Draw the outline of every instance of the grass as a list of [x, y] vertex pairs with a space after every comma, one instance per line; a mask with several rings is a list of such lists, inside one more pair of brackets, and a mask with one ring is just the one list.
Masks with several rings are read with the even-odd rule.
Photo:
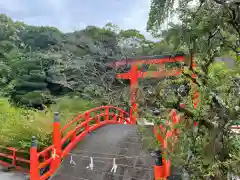
[[54, 111], [58, 111], [61, 116], [61, 125], [63, 126], [71, 120], [76, 114], [81, 113], [98, 105], [97, 103], [88, 101], [82, 99], [76, 98], [71, 98], [65, 97], [58, 100], [56, 104], [55, 104], [43, 111], [39, 111], [31, 109], [25, 109], [11, 106], [8, 101], [8, 99], [2, 98], [0, 100], [0, 144], [3, 146], [10, 146], [26, 150], [30, 150], [29, 149], [31, 142], [31, 137], [34, 136], [38, 139], [39, 149], [42, 149], [47, 146], [51, 145], [52, 137], [52, 127], [53, 117]]

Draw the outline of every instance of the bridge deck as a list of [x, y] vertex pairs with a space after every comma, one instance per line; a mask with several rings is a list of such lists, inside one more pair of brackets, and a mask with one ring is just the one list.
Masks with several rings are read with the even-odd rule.
[[27, 177], [29, 177], [25, 174], [13, 171], [9, 172], [3, 172], [3, 169], [5, 169], [4, 167], [0, 166], [0, 180], [26, 180]]
[[[53, 180], [153, 180], [153, 160], [149, 153], [143, 150], [143, 144], [138, 133], [138, 127], [133, 125], [107, 125], [92, 132], [80, 143], [77, 146], [71, 153], [69, 156], [64, 159], [61, 166], [54, 176], [49, 179]], [[117, 158], [116, 159], [117, 168], [116, 173], [112, 173], [111, 170], [113, 166], [113, 158]], [[94, 158], [93, 159], [93, 170], [87, 168], [90, 163], [90, 157]], [[70, 165], [71, 156], [76, 165]]]

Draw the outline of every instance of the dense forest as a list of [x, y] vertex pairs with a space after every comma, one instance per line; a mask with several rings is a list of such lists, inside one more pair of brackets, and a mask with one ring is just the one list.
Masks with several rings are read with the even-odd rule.
[[[41, 27], [28, 25], [21, 22], [17, 22], [3, 14], [0, 15], [0, 102], [1, 106], [0, 113], [0, 143], [28, 149], [31, 135], [36, 135], [42, 148], [50, 144], [51, 123], [46, 120], [52, 118], [53, 111], [57, 109], [63, 114], [62, 119], [70, 118], [74, 113], [83, 111], [98, 105], [111, 104], [128, 109], [129, 101], [128, 82], [115, 79], [116, 72], [128, 71], [129, 67], [127, 66], [117, 70], [108, 66], [108, 63], [123, 59], [130, 59], [137, 56], [142, 56], [177, 53], [182, 52], [188, 55], [190, 66], [193, 55], [198, 65], [198, 69], [185, 68], [183, 73], [180, 77], [172, 78], [141, 80], [138, 95], [138, 101], [142, 116], [157, 123], [156, 117], [152, 117], [150, 110], [157, 109], [161, 112], [162, 121], [166, 120], [165, 112], [173, 108], [179, 110], [185, 117], [185, 122], [180, 128], [184, 132], [181, 136], [179, 146], [170, 156], [176, 166], [181, 165], [191, 179], [206, 179], [221, 180], [227, 178], [229, 171], [240, 175], [240, 137], [228, 130], [240, 117], [240, 3], [234, 1], [202, 0], [191, 6], [191, 0], [180, 0], [178, 8], [174, 8], [174, 0], [153, 0], [150, 9], [147, 29], [157, 41], [148, 40], [136, 29], [121, 30], [117, 25], [109, 23], [102, 27], [88, 26], [84, 29], [70, 33], [64, 33], [53, 27]], [[199, 109], [194, 109], [191, 100], [193, 90], [188, 88], [190, 83], [197, 84], [201, 100]], [[179, 22], [172, 22], [168, 19], [174, 14], [179, 16]], [[200, 124], [198, 129], [189, 128], [195, 120]], [[160, 25], [169, 20], [169, 28], [163, 30]], [[185, 102], [185, 107], [180, 110], [178, 106], [180, 102]], [[191, 78], [191, 72], [199, 75], [196, 80]], [[146, 70], [151, 67], [142, 66]]]
[[166, 42], [155, 43], [145, 39], [144, 35], [140, 34], [139, 31], [133, 29], [125, 30], [121, 30], [116, 26], [111, 24], [107, 24], [102, 28], [93, 26], [89, 26], [82, 30], [71, 33], [64, 34], [57, 29], [52, 27], [37, 27], [31, 26], [18, 22], [14, 22], [9, 18], [1, 14], [1, 24], [2, 28], [1, 37], [1, 88], [2, 96], [10, 97], [11, 101], [18, 104], [43, 109], [43, 105], [52, 104], [55, 98], [62, 95], [71, 94], [87, 97], [91, 99], [97, 97], [101, 97], [110, 93], [112, 88], [116, 86], [114, 70], [107, 67], [106, 63], [120, 59], [124, 59], [139, 55], [149, 55], [173, 52], [172, 48], [167, 46]]

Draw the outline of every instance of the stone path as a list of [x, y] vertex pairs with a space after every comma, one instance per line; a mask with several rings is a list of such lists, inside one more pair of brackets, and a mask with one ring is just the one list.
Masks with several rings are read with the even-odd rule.
[[[137, 132], [138, 131], [138, 127], [134, 125], [108, 125], [103, 127], [102, 127], [91, 133], [80, 143], [77, 146], [71, 153], [63, 162], [62, 165], [56, 173], [50, 180], [77, 180], [75, 179], [84, 180], [153, 180], [153, 165], [154, 161], [149, 152], [144, 151], [142, 147], [143, 146], [139, 136]], [[111, 172], [113, 165], [114, 157], [117, 166], [116, 172]], [[91, 162], [91, 156], [93, 161], [93, 169], [87, 168]], [[72, 159], [75, 163], [70, 163]]]
[[14, 172], [5, 172], [3, 171], [4, 167], [0, 166], [0, 180], [27, 180], [26, 177], [26, 175], [22, 174], [24, 173]]

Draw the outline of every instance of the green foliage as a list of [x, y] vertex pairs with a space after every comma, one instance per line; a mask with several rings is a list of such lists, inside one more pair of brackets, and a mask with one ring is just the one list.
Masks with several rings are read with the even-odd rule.
[[96, 102], [90, 101], [76, 97], [74, 98], [65, 97], [58, 99], [56, 102], [56, 104], [54, 104], [51, 106], [55, 111], [59, 111], [59, 112], [63, 111], [63, 112], [67, 111], [71, 111], [73, 113], [82, 113], [88, 110], [98, 106], [99, 104]]
[[53, 27], [42, 27], [26, 26], [24, 31], [21, 32], [20, 37], [22, 39], [22, 43], [24, 43], [26, 47], [32, 49], [32, 50], [47, 49], [53, 46], [58, 46], [60, 45], [62, 40], [63, 40], [63, 34], [57, 29]]
[[[192, 81], [197, 85], [201, 100], [197, 109], [193, 108], [193, 104], [191, 95], [195, 91], [191, 88], [190, 93], [187, 97], [179, 97], [178, 102], [185, 102], [184, 112], [188, 122], [194, 120], [200, 122], [199, 131], [194, 137], [192, 130], [189, 126], [183, 126], [182, 134], [177, 152], [173, 153], [173, 158], [174, 164], [183, 166], [190, 176], [190, 179], [227, 179], [227, 172], [232, 172], [239, 173], [239, 157], [236, 146], [240, 145], [236, 139], [232, 141], [232, 135], [228, 129], [230, 124], [238, 119], [240, 114], [238, 109], [240, 104], [238, 96], [240, 92], [238, 78], [239, 80], [239, 65], [238, 60], [240, 36], [239, 18], [239, 4], [235, 1], [201, 0], [197, 1], [187, 0], [174, 1], [170, 0], [153, 0], [151, 3], [147, 28], [155, 37], [162, 37], [166, 43], [171, 44], [174, 50], [180, 49], [195, 56], [197, 62], [199, 67], [196, 71], [189, 69], [184, 72], [185, 79]], [[227, 67], [222, 63], [214, 63], [217, 57], [233, 57], [231, 65]], [[170, 25], [170, 29], [164, 30], [160, 26], [167, 22]], [[173, 22], [170, 18], [173, 14], [178, 16], [178, 22]], [[197, 73], [198, 77], [196, 81], [191, 78], [191, 73]], [[189, 152], [192, 152], [193, 158], [187, 161]], [[192, 64], [192, 58], [187, 62]], [[165, 98], [160, 98], [162, 102]], [[169, 98], [164, 101], [168, 102]]]
[[128, 38], [126, 39], [131, 38], [136, 38], [134, 39], [138, 40], [136, 39], [143, 40], [145, 39], [144, 35], [140, 34], [140, 32], [134, 29], [131, 29], [127, 30], [121, 30], [119, 34], [120, 36], [121, 37]]
[[0, 144], [4, 146], [10, 146], [18, 148], [22, 148], [28, 151], [30, 147], [31, 141], [31, 137], [35, 135], [38, 140], [40, 150], [41, 149], [48, 146], [52, 144], [52, 129], [53, 115], [55, 111], [60, 112], [61, 118], [61, 123], [62, 127], [70, 121], [78, 114], [83, 112], [94, 107], [98, 106], [98, 104], [85, 100], [77, 98], [73, 99], [73, 98], [64, 97], [55, 101], [58, 102], [47, 109], [46, 107], [44, 111], [40, 111], [32, 109], [27, 109], [14, 107], [9, 104], [8, 99], [0, 99], [0, 107], [1, 105], [0, 114]]

